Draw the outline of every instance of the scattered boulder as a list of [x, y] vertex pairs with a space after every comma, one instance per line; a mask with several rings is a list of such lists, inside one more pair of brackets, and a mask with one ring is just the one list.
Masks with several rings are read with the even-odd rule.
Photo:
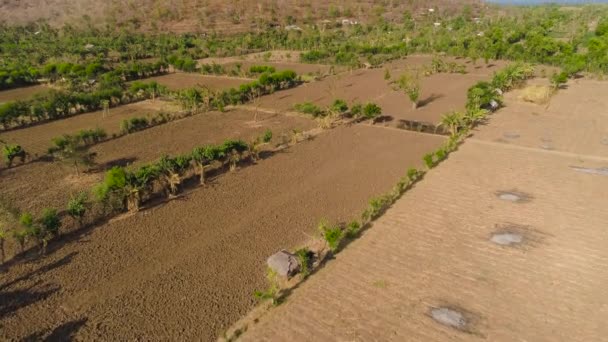
[[267, 265], [279, 275], [285, 277], [290, 277], [296, 274], [300, 267], [297, 257], [285, 250], [282, 250], [270, 256], [267, 260]]

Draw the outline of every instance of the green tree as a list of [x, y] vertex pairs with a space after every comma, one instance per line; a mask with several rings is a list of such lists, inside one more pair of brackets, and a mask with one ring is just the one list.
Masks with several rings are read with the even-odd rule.
[[420, 80], [418, 75], [413, 75], [409, 73], [406, 73], [401, 76], [397, 82], [398, 88], [404, 92], [408, 97], [412, 103], [412, 108], [417, 110], [421, 89]]
[[76, 195], [72, 197], [68, 203], [67, 207], [67, 211], [68, 215], [78, 222], [79, 226], [82, 226], [85, 214], [88, 209], [88, 196], [86, 192], [81, 192]]

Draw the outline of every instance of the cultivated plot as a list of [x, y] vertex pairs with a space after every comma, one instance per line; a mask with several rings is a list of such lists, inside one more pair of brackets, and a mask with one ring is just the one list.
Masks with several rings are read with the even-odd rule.
[[[5, 291], [12, 293], [40, 293], [29, 305], [12, 310], [4, 319], [2, 335], [19, 337], [79, 320], [87, 321], [78, 333], [79, 338], [135, 338], [139, 336], [212, 340], [255, 305], [253, 291], [265, 287], [264, 262], [266, 257], [281, 248], [295, 248], [315, 234], [316, 225], [322, 217], [335, 221], [349, 220], [361, 212], [369, 198], [387, 190], [411, 167], [421, 167], [421, 155], [438, 147], [443, 141], [441, 137], [363, 125], [328, 130], [310, 141], [303, 142], [258, 163], [218, 178], [207, 187], [195, 189], [178, 199], [135, 215], [113, 220], [80, 240], [87, 243], [70, 243], [36, 263], [15, 265], [7, 274]], [[26, 276], [42, 269], [35, 277]], [[62, 315], [55, 314], [58, 307]]]
[[584, 79], [569, 81], [565, 88], [559, 90], [547, 103], [537, 104], [526, 102], [523, 98], [525, 90], [515, 90], [505, 96], [506, 107], [492, 117], [487, 126], [475, 133], [475, 138], [485, 140], [547, 150], [561, 151], [575, 154], [608, 157], [608, 98], [604, 95], [608, 93], [608, 86], [606, 82]]
[[[316, 126], [311, 120], [302, 117], [250, 112], [241, 110], [233, 110], [224, 113], [216, 112], [206, 113], [171, 122], [95, 145], [89, 151], [96, 153], [96, 165], [92, 171], [78, 175], [70, 164], [64, 164], [60, 162], [51, 163], [40, 161], [1, 171], [0, 186], [4, 198], [11, 201], [17, 208], [37, 213], [47, 207], [63, 208], [72, 194], [82, 190], [87, 190], [102, 179], [104, 171], [113, 166], [147, 163], [161, 158], [164, 154], [175, 155], [192, 151], [194, 147], [212, 143], [219, 143], [228, 138], [251, 140], [267, 129], [271, 129], [277, 138], [295, 129], [303, 131]], [[26, 192], [36, 196], [23, 196]]]
[[144, 79], [140, 81], [147, 82], [155, 81], [171, 90], [178, 90], [195, 87], [205, 87], [214, 90], [225, 90], [231, 88], [237, 88], [242, 84], [247, 83], [252, 81], [252, 79], [223, 76], [204, 75], [195, 73], [173, 73]]
[[21, 100], [26, 100], [32, 97], [37, 94], [43, 94], [49, 91], [51, 89], [44, 85], [36, 85], [34, 86], [24, 87], [0, 91], [0, 103], [8, 102], [12, 101]]
[[82, 130], [86, 130], [98, 128], [105, 130], [108, 135], [116, 134], [121, 131], [121, 123], [127, 119], [144, 117], [149, 119], [161, 112], [173, 112], [179, 110], [173, 102], [158, 100], [149, 100], [123, 105], [111, 108], [107, 112], [101, 111], [97, 111], [76, 115], [24, 128], [11, 130], [6, 132], [0, 132], [0, 140], [18, 144], [24, 147], [28, 152], [34, 156], [46, 153], [48, 148], [52, 146], [52, 139], [67, 134], [75, 134]]

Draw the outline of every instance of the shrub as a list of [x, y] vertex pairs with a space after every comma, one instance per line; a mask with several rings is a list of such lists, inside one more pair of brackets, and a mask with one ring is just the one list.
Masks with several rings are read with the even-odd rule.
[[295, 254], [298, 260], [300, 267], [300, 272], [304, 278], [308, 276], [310, 273], [312, 264], [312, 260], [314, 256], [314, 253], [307, 248], [301, 248], [296, 251]]
[[120, 128], [122, 133], [124, 134], [128, 134], [142, 130], [146, 128], [150, 125], [150, 123], [147, 118], [141, 117], [140, 118], [134, 117], [136, 118], [126, 119], [121, 122], [121, 126]]
[[318, 228], [323, 237], [331, 251], [335, 253], [339, 250], [340, 243], [344, 236], [342, 229], [338, 226], [333, 226], [329, 224], [326, 220], [322, 220], [319, 224]]
[[566, 83], [568, 79], [568, 74], [563, 71], [559, 73], [554, 73], [551, 77], [551, 82], [554, 88], [555, 89], [559, 89], [562, 85]]
[[43, 230], [53, 235], [59, 235], [59, 230], [62, 224], [56, 209], [47, 209], [49, 208], [43, 210], [42, 216], [39, 220]]
[[82, 223], [87, 210], [87, 204], [88, 196], [86, 192], [80, 192], [80, 193], [72, 197], [68, 203], [67, 207], [67, 211], [68, 215], [78, 222], [81, 227]]
[[14, 159], [19, 158], [22, 163], [24, 163], [27, 156], [27, 152], [19, 145], [15, 144], [5, 144], [2, 149], [2, 153], [3, 157], [6, 162], [8, 168], [12, 167]]
[[355, 104], [351, 109], [351, 114], [355, 117], [357, 117], [361, 115], [363, 111], [363, 106], [360, 104]]
[[362, 227], [360, 223], [358, 221], [354, 220], [349, 223], [346, 228], [346, 236], [351, 239], [357, 237]]
[[428, 153], [423, 156], [423, 160], [427, 168], [430, 169], [437, 165], [436, 164], [434, 160], [434, 154], [432, 153]]
[[343, 100], [339, 99], [335, 99], [330, 108], [331, 111], [338, 114], [343, 114], [347, 112], [348, 111], [348, 107], [347, 103]]
[[407, 176], [410, 181], [411, 182], [413, 183], [419, 180], [422, 174], [422, 172], [414, 168], [410, 168], [407, 172]]
[[377, 117], [378, 118], [382, 113], [382, 109], [377, 105], [373, 103], [367, 103], [363, 108], [362, 112], [364, 117], [371, 120], [371, 123], [374, 123]]
[[272, 66], [262, 65], [255, 65], [250, 67], [249, 71], [253, 74], [265, 73], [266, 72], [273, 73], [277, 70]]
[[391, 204], [391, 197], [388, 195], [383, 195], [376, 198], [372, 198], [369, 202], [368, 207], [363, 213], [361, 218], [365, 221], [370, 221], [375, 219], [381, 215]]
[[314, 104], [309, 102], [308, 102], [297, 104], [294, 106], [295, 110], [296, 110], [302, 113], [309, 114], [315, 117], [323, 116], [325, 114], [323, 110]]
[[276, 272], [270, 268], [267, 268], [267, 280], [269, 283], [269, 289], [262, 291], [255, 291], [253, 296], [259, 300], [270, 300], [273, 305], [277, 305], [279, 301], [279, 295], [280, 287], [278, 281], [278, 277]]
[[467, 103], [466, 107], [470, 110], [482, 108], [485, 109], [495, 109], [502, 104], [502, 99], [500, 95], [496, 92], [495, 88], [491, 84], [487, 82], [481, 81], [469, 89], [467, 93]]

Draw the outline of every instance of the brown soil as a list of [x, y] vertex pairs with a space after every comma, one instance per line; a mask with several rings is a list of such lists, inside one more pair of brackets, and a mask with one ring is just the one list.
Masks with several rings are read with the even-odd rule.
[[99, 111], [77, 115], [71, 117], [21, 129], [17, 129], [6, 132], [0, 132], [0, 139], [8, 142], [20, 144], [32, 155], [40, 154], [44, 154], [52, 144], [51, 140], [64, 134], [73, 134], [85, 129], [102, 128], [110, 135], [120, 132], [120, 125], [123, 120], [135, 117], [150, 117], [162, 111], [169, 112], [177, 110], [176, 106], [170, 102], [158, 100], [149, 100], [116, 107], [110, 109], [109, 114], [104, 117], [103, 111]]
[[[608, 157], [608, 101], [604, 98], [608, 90], [608, 83], [594, 80], [581, 79], [568, 82], [567, 89], [561, 89], [551, 98], [549, 104], [539, 105], [522, 101], [519, 89], [505, 95], [506, 107], [500, 111], [500, 115], [495, 115], [489, 122], [487, 126], [475, 133], [475, 137], [480, 139], [529, 147], [566, 152], [583, 155], [592, 155]], [[540, 80], [535, 82], [542, 84], [547, 82]], [[520, 123], [526, 121], [526, 126]]]
[[24, 87], [7, 90], [0, 91], [0, 103], [19, 100], [24, 100], [28, 99], [37, 94], [43, 94], [49, 90], [48, 86], [40, 85], [36, 85], [34, 86]]
[[[358, 240], [351, 244], [332, 261], [298, 288], [282, 305], [272, 311], [256, 325], [250, 326], [243, 340], [318, 341], [328, 340], [501, 341], [603, 341], [608, 333], [605, 324], [608, 293], [604, 285], [608, 279], [606, 266], [608, 234], [605, 228], [608, 222], [605, 198], [608, 176], [577, 172], [571, 167], [605, 168], [608, 159], [585, 134], [590, 119], [606, 128], [606, 84], [581, 82], [572, 84], [553, 99], [550, 108], [564, 106], [562, 114], [570, 117], [546, 114], [542, 122], [534, 122], [531, 114], [506, 108], [493, 115], [488, 126], [483, 127], [444, 163], [427, 174], [422, 182], [404, 196]], [[577, 153], [533, 147], [516, 139], [508, 142], [494, 141], [496, 129], [504, 124], [525, 134], [540, 132], [539, 128], [551, 128], [554, 139]], [[495, 236], [506, 233], [513, 237], [511, 245], [498, 244]], [[519, 196], [519, 201], [512, 201], [513, 194]], [[499, 198], [507, 192], [511, 197]]]
[[206, 87], [215, 90], [223, 90], [231, 88], [235, 88], [245, 83], [251, 82], [252, 79], [221, 76], [204, 75], [195, 73], [173, 73], [140, 80], [146, 82], [155, 81], [171, 90], [178, 90], [195, 87]]
[[115, 165], [139, 164], [156, 160], [165, 154], [174, 155], [191, 151], [194, 147], [211, 143], [219, 143], [228, 138], [252, 139], [269, 127], [277, 137], [294, 129], [306, 130], [316, 125], [306, 118], [258, 113], [258, 122], [254, 122], [255, 113], [241, 110], [235, 110], [224, 113], [212, 112], [198, 115], [168, 123], [102, 143], [92, 147], [90, 151], [97, 153], [98, 172], [87, 173], [77, 177], [73, 168], [60, 162], [51, 163], [45, 162], [37, 162], [1, 171], [0, 184], [3, 197], [11, 202], [18, 208], [36, 213], [47, 207], [64, 208], [71, 194], [86, 190], [102, 179], [104, 170]]
[[385, 70], [389, 70], [393, 80], [398, 79], [406, 69], [418, 70], [431, 62], [432, 56], [413, 56], [406, 59], [392, 62], [381, 68], [366, 70], [357, 70], [328, 77], [320, 81], [312, 82], [296, 88], [283, 91], [264, 97], [260, 101], [260, 107], [289, 111], [293, 110], [295, 104], [306, 102], [311, 102], [321, 107], [326, 107], [332, 103], [334, 99], [340, 98], [346, 101], [351, 105], [355, 103], [375, 102], [382, 107], [386, 122], [395, 126], [399, 126], [402, 120], [414, 120], [434, 123], [438, 123], [443, 115], [449, 111], [465, 109], [467, 89], [481, 80], [489, 80], [495, 70], [505, 63], [495, 63], [487, 67], [472, 68], [471, 72], [467, 74], [450, 74], [446, 73], [436, 74], [427, 77], [421, 76], [421, 103], [418, 109], [414, 110], [409, 99], [403, 92], [395, 90], [384, 77]]
[[370, 197], [388, 190], [409, 166], [419, 166], [422, 155], [442, 143], [443, 138], [363, 125], [338, 128], [320, 135], [312, 141], [301, 143], [258, 164], [221, 177], [208, 187], [195, 190], [177, 200], [107, 224], [76, 240], [65, 245], [45, 258], [12, 267], [2, 280], [3, 309], [0, 317], [3, 328], [1, 334], [4, 338], [17, 339], [34, 334], [40, 338], [61, 331], [61, 337], [71, 336], [77, 339], [154, 339], [212, 340], [254, 305], [253, 290], [266, 288], [264, 273], [266, 257], [279, 249], [296, 247], [315, 233], [315, 227], [321, 217], [336, 221], [348, 220], [359, 214]]

